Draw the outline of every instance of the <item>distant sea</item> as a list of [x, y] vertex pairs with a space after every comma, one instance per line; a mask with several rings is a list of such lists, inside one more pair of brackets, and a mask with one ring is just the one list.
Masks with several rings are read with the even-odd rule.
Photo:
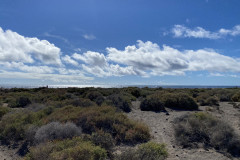
[[185, 88], [239, 88], [240, 86], [220, 86], [196, 85], [19, 85], [21, 84], [14, 85], [0, 84], [0, 88], [37, 88], [41, 87], [56, 88], [84, 88], [88, 87], [101, 88], [116, 88], [133, 87], [137, 87], [142, 88], [146, 87], [151, 88], [161, 88], [159, 87], [166, 88], [174, 88], [178, 89]]

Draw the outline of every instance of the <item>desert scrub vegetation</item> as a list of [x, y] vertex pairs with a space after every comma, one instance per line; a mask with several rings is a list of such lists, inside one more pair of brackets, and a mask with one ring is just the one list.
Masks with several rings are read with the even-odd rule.
[[31, 104], [31, 102], [29, 98], [28, 97], [24, 97], [23, 96], [19, 97], [14, 100], [13, 100], [9, 103], [9, 107], [14, 108], [26, 107], [27, 105]]
[[86, 94], [86, 98], [90, 99], [90, 100], [95, 102], [96, 104], [100, 106], [104, 101], [105, 100], [103, 96], [100, 92], [96, 91], [92, 91]]
[[165, 144], [160, 144], [153, 142], [150, 142], [146, 143], [139, 145], [137, 149], [131, 149], [126, 151], [119, 155], [117, 155], [115, 159], [118, 160], [163, 160], [167, 158], [168, 154]]
[[198, 108], [198, 106], [194, 99], [187, 94], [183, 93], [171, 93], [161, 92], [157, 92], [153, 94], [148, 96], [147, 98], [142, 101], [140, 106], [141, 110], [150, 111], [163, 111], [165, 107], [168, 108], [179, 110], [197, 110]]
[[100, 131], [92, 133], [92, 134], [89, 139], [89, 140], [95, 144], [95, 145], [100, 146], [103, 148], [107, 150], [111, 150], [111, 148], [115, 146], [116, 142], [113, 138], [111, 134], [109, 133], [105, 133], [105, 132], [100, 130]]
[[40, 143], [50, 141], [57, 139], [63, 139], [76, 137], [81, 135], [81, 128], [78, 127], [74, 124], [70, 122], [65, 123], [67, 124], [62, 124], [58, 122], [51, 122], [51, 123], [41, 126], [36, 132], [34, 137], [34, 141], [37, 143]]
[[202, 106], [219, 106], [219, 101], [220, 101], [218, 97], [215, 95], [210, 95], [207, 93], [203, 93], [201, 94], [196, 98], [198, 103]]
[[236, 102], [240, 102], [240, 92], [235, 93], [232, 97], [232, 101]]
[[[165, 107], [174, 109], [179, 110], [196, 110], [198, 109], [198, 105], [197, 104], [192, 97], [191, 98], [188, 94], [182, 93], [167, 93], [165, 94], [161, 96], [160, 95], [160, 100], [161, 98], [163, 102]], [[157, 97], [159, 96], [158, 94]]]
[[101, 130], [112, 135], [115, 140], [119, 143], [123, 142], [124, 143], [140, 143], [148, 141], [150, 139], [150, 135], [148, 127], [143, 124], [139, 122], [136, 122], [127, 118], [127, 116], [120, 112], [116, 112], [116, 108], [107, 106], [82, 108], [68, 106], [58, 109], [44, 120], [46, 122], [58, 121], [63, 122], [67, 122], [69, 121], [74, 123], [81, 127], [83, 132], [88, 134], [92, 134], [93, 132], [97, 132]]
[[159, 111], [163, 111], [165, 110], [164, 105], [160, 100], [161, 99], [151, 97], [149, 98], [147, 98], [142, 101], [140, 105], [140, 109], [143, 111], [153, 111], [157, 112]]
[[2, 117], [9, 112], [10, 112], [10, 109], [8, 107], [4, 107], [0, 106], [0, 121]]
[[84, 141], [81, 137], [76, 137], [72, 139], [67, 139], [59, 141], [59, 140], [51, 142], [43, 143], [34, 147], [31, 148], [29, 153], [24, 157], [24, 160], [62, 160], [66, 159], [77, 160], [103, 160], [107, 158], [107, 154], [106, 150], [100, 147], [95, 145], [92, 143], [88, 141]]
[[41, 120], [42, 118], [47, 116], [53, 112], [53, 108], [49, 107], [47, 107], [37, 112], [34, 112], [25, 110], [21, 110], [13, 111], [8, 113], [3, 116], [0, 122], [0, 140], [5, 143], [9, 143], [13, 141], [17, 142], [26, 138], [26, 134], [25, 134], [29, 127], [33, 125], [39, 126], [43, 124], [43, 123]]
[[130, 112], [131, 110], [131, 102], [129, 98], [128, 100], [128, 97], [123, 94], [115, 94], [108, 96], [106, 102], [105, 101], [106, 105], [113, 106], [117, 107], [116, 108], [121, 110], [125, 112]]
[[226, 123], [218, 119], [207, 113], [201, 112], [197, 113], [191, 114], [175, 119], [174, 127], [176, 142], [180, 145], [184, 147], [199, 147], [197, 146], [210, 147], [214, 148], [217, 150], [226, 154], [229, 154], [233, 156], [238, 157], [240, 156], [240, 137], [234, 132], [233, 128]]

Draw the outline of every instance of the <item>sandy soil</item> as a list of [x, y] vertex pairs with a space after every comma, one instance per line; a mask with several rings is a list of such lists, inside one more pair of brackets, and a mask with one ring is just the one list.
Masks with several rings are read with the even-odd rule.
[[[151, 131], [152, 141], [163, 143], [167, 144], [169, 155], [168, 160], [211, 160], [226, 160], [231, 159], [214, 150], [206, 150], [201, 148], [199, 149], [184, 149], [180, 147], [175, 144], [174, 133], [172, 125], [175, 118], [191, 112], [192, 111], [180, 111], [168, 110], [169, 115], [162, 112], [158, 113], [146, 111], [142, 111], [139, 109], [140, 103], [141, 102], [137, 101], [133, 102], [133, 111], [127, 114], [129, 118], [137, 120], [143, 122], [148, 125]], [[240, 134], [240, 110], [234, 107], [226, 102], [221, 102], [218, 111], [213, 108], [209, 107], [200, 107], [200, 111], [205, 111], [207, 108], [212, 110], [211, 113], [220, 118], [228, 122], [231, 122], [231, 125], [235, 128], [236, 132]]]
[[19, 160], [20, 158], [17, 153], [17, 149], [13, 149], [9, 148], [6, 146], [0, 146], [0, 160]]

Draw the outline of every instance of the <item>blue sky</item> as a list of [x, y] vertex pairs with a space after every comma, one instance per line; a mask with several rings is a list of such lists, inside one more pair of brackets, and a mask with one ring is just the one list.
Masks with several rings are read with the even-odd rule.
[[129, 1], [125, 0], [50, 0], [33, 1], [27, 0], [0, 0], [0, 84], [112, 84], [133, 85], [137, 84], [166, 85], [239, 85], [240, 78], [240, 0], [234, 0], [133, 0]]

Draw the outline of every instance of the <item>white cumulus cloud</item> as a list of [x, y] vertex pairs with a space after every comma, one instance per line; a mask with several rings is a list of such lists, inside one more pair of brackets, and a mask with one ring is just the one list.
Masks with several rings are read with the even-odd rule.
[[107, 59], [116, 63], [121, 64], [127, 66], [131, 66], [135, 69], [155, 75], [184, 75], [188, 71], [205, 71], [228, 72], [240, 72], [240, 61], [231, 57], [220, 54], [213, 50], [199, 49], [201, 50], [185, 50], [181, 51], [165, 45], [161, 48], [156, 44], [149, 41], [147, 42], [138, 41], [137, 45], [128, 46], [123, 50], [119, 50], [115, 48], [107, 48]]
[[66, 56], [62, 57], [62, 60], [66, 63], [76, 66], [78, 66], [78, 62], [73, 59], [68, 55], [64, 55]]
[[201, 38], [214, 39], [218, 39], [223, 38], [227, 36], [236, 36], [240, 35], [240, 25], [237, 25], [235, 26], [231, 29], [226, 29], [222, 28], [215, 32], [209, 31], [201, 27], [196, 27], [192, 29], [189, 28], [183, 25], [173, 25], [175, 26], [171, 29], [171, 33], [172, 33], [174, 37], [182, 37], [182, 38], [186, 37], [191, 38], [189, 37], [196, 38]]
[[32, 63], [36, 61], [36, 60], [40, 61], [45, 64], [60, 65], [62, 64], [60, 59], [60, 55], [61, 53], [60, 48], [59, 48], [45, 40], [40, 40], [36, 38], [31, 38], [22, 36], [17, 33], [10, 30], [8, 30], [4, 31], [0, 26], [0, 61], [4, 62], [5, 61], [10, 61]]

